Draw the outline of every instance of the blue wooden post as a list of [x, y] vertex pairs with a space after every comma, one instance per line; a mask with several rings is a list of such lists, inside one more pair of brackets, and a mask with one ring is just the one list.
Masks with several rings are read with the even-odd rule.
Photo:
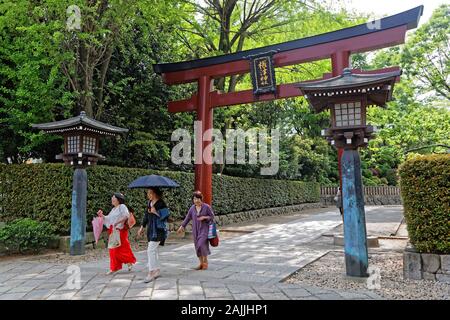
[[342, 194], [344, 214], [344, 244], [345, 252], [346, 274], [353, 277], [367, 277], [368, 260], [367, 239], [365, 217], [363, 188], [361, 174], [360, 156], [357, 150], [348, 149], [344, 151], [341, 162], [342, 174]]
[[86, 221], [86, 213], [87, 191], [87, 174], [85, 169], [81, 168], [76, 168], [74, 172], [73, 179], [72, 204], [71, 215], [71, 226], [70, 249], [70, 255], [83, 255], [85, 252]]

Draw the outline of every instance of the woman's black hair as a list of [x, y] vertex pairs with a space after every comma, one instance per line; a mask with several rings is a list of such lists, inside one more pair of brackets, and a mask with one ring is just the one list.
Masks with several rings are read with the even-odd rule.
[[152, 187], [148, 189], [154, 190], [152, 191], [160, 198], [162, 198], [163, 194], [163, 191], [159, 188], [155, 187]]
[[125, 202], [125, 197], [122, 193], [116, 192], [115, 194], [114, 192], [114, 197], [118, 200], [119, 204], [124, 204]]
[[197, 190], [193, 192], [193, 198], [197, 198], [198, 199], [203, 200], [203, 194], [199, 191]]

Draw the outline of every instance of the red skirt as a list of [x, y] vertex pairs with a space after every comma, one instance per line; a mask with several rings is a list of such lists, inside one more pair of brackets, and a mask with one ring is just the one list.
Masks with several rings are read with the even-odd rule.
[[[122, 269], [122, 264], [126, 264], [130, 263], [132, 264], [136, 263], [136, 259], [131, 249], [131, 246], [128, 239], [128, 230], [124, 228], [120, 230], [121, 246], [113, 249], [109, 249], [110, 261], [110, 270], [114, 272]], [[108, 234], [112, 234], [113, 229], [112, 225], [108, 231]]]

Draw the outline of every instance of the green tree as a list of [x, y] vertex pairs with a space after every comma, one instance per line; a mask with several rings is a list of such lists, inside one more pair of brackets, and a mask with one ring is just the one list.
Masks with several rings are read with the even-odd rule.
[[[165, 2], [147, 0], [131, 1], [124, 5], [123, 1], [71, 1], [47, 0], [38, 2], [27, 0], [14, 1], [8, 0], [0, 3], [0, 26], [0, 131], [2, 138], [0, 142], [0, 155], [3, 161], [9, 156], [16, 162], [21, 162], [31, 157], [42, 157], [48, 161], [54, 161], [54, 155], [61, 152], [61, 139], [33, 131], [30, 124], [63, 119], [78, 114], [81, 109], [101, 120], [131, 128], [130, 135], [124, 138], [128, 143], [123, 145], [123, 141], [105, 140], [101, 151], [109, 155], [114, 164], [145, 166], [144, 162], [151, 159], [150, 164], [166, 162], [172, 124], [184, 121], [182, 116], [170, 117], [165, 109], [168, 97], [185, 89], [168, 90], [153, 72], [150, 64], [166, 59], [177, 59], [177, 52], [183, 52], [182, 48], [172, 36], [177, 19], [177, 1]], [[80, 30], [67, 28], [70, 16], [66, 13], [68, 6], [74, 4], [79, 5], [81, 16]], [[148, 123], [150, 118], [155, 119], [160, 129], [156, 130]], [[132, 146], [131, 157], [123, 151]]]
[[450, 5], [446, 4], [435, 10], [430, 20], [419, 28], [408, 41], [402, 53], [401, 61], [409, 77], [413, 78], [417, 83], [421, 94], [433, 92], [449, 101], [450, 99], [450, 62], [449, 58], [450, 48]]
[[38, 2], [31, 4], [30, 1], [19, 0], [17, 1], [1, 1], [0, 7], [0, 134], [2, 138], [0, 142], [0, 155], [4, 162], [6, 157], [10, 157], [13, 162], [21, 162], [32, 156], [44, 153], [55, 154], [55, 149], [59, 149], [60, 141], [52, 142], [55, 138], [34, 133], [30, 130], [30, 124], [60, 118], [68, 115], [72, 106], [72, 94], [67, 89], [67, 81], [60, 71], [60, 66], [66, 57], [59, 54], [60, 48], [58, 33], [65, 26], [60, 18], [65, 9], [58, 1], [49, 1], [43, 4]]
[[[118, 46], [124, 35], [132, 31], [135, 23], [133, 18], [137, 12], [139, 2], [135, 0], [129, 0], [126, 4], [121, 0], [80, 0], [78, 1], [64, 1], [67, 7], [74, 4], [79, 7], [81, 18], [80, 28], [70, 28], [60, 32], [62, 52], [69, 57], [61, 65], [62, 71], [69, 81], [70, 86], [77, 99], [77, 111], [84, 111], [91, 117], [100, 118], [105, 109], [104, 94], [107, 74], [114, 49]], [[146, 5], [151, 5], [149, 0]]]
[[113, 52], [109, 69], [107, 75], [108, 81], [105, 88], [105, 111], [101, 117], [103, 121], [123, 126], [130, 129], [128, 135], [118, 143], [114, 140], [105, 140], [102, 145], [102, 153], [109, 155], [106, 163], [115, 165], [135, 167], [166, 168], [170, 166], [171, 133], [177, 128], [190, 128], [193, 118], [190, 113], [170, 114], [167, 109], [167, 102], [171, 99], [180, 99], [187, 89], [182, 87], [168, 87], [162, 83], [161, 77], [153, 73], [152, 64], [164, 59], [177, 59], [176, 42], [173, 38], [172, 31], [176, 24], [167, 19], [164, 24], [154, 25], [145, 12], [141, 12], [134, 28], [134, 32], [127, 35], [120, 46]]
[[380, 131], [370, 143], [367, 149], [361, 150], [365, 169], [363, 172], [366, 184], [378, 184], [382, 183], [395, 185], [397, 181], [397, 168], [407, 157], [410, 150], [417, 150], [416, 153], [439, 152], [448, 152], [446, 147], [427, 148], [427, 146], [442, 145], [450, 145], [450, 113], [446, 91], [448, 87], [448, 52], [445, 48], [449, 46], [448, 29], [448, 14], [449, 6], [441, 6], [434, 13], [430, 20], [415, 32], [403, 47], [396, 47], [380, 51], [370, 63], [370, 68], [376, 69], [394, 65], [399, 65], [404, 69], [406, 74], [396, 86], [394, 92], [394, 101], [390, 102], [386, 109], [376, 108], [371, 108], [368, 113], [368, 121], [378, 127]]

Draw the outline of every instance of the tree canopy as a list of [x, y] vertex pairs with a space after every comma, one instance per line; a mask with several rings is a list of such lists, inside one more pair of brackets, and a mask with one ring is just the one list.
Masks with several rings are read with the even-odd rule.
[[[362, 23], [368, 18], [363, 14], [349, 12], [342, 1], [339, 10], [329, 8], [325, 2], [317, 0], [290, 1], [284, 0], [173, 0], [169, 1], [137, 0], [126, 1], [116, 0], [4, 0], [0, 4], [0, 160], [20, 163], [32, 157], [54, 162], [54, 155], [60, 153], [61, 138], [33, 131], [30, 124], [59, 120], [85, 112], [98, 120], [131, 129], [127, 135], [114, 139], [103, 139], [100, 152], [107, 156], [106, 164], [132, 167], [179, 170], [192, 170], [192, 166], [176, 166], [170, 162], [171, 134], [177, 128], [193, 129], [194, 113], [171, 114], [167, 110], [167, 101], [186, 98], [196, 90], [196, 85], [166, 86], [152, 68], [152, 63], [173, 62], [225, 54], [314, 35]], [[352, 66], [371, 69], [400, 65], [404, 71], [401, 83], [396, 85], [394, 100], [384, 109], [370, 109], [369, 121], [381, 129], [362, 154], [364, 184], [396, 184], [398, 166], [410, 153], [449, 152], [444, 146], [450, 145], [449, 33], [450, 5], [443, 5], [436, 10], [431, 19], [411, 34], [404, 45], [378, 51], [374, 55], [352, 54]], [[317, 181], [328, 185], [337, 184], [338, 178], [336, 151], [320, 135], [321, 130], [329, 126], [329, 113], [313, 114], [303, 97], [276, 101], [214, 109], [214, 126], [223, 132], [230, 128], [277, 128], [281, 131], [280, 153], [280, 169], [275, 178]], [[276, 69], [277, 82], [284, 83], [318, 78], [332, 69], [329, 59]], [[215, 89], [230, 92], [251, 88], [249, 74], [215, 80]], [[259, 176], [259, 165], [219, 165], [214, 167], [215, 172], [241, 176]], [[67, 8], [77, 5], [80, 13], [79, 27], [69, 27], [76, 12]]]

